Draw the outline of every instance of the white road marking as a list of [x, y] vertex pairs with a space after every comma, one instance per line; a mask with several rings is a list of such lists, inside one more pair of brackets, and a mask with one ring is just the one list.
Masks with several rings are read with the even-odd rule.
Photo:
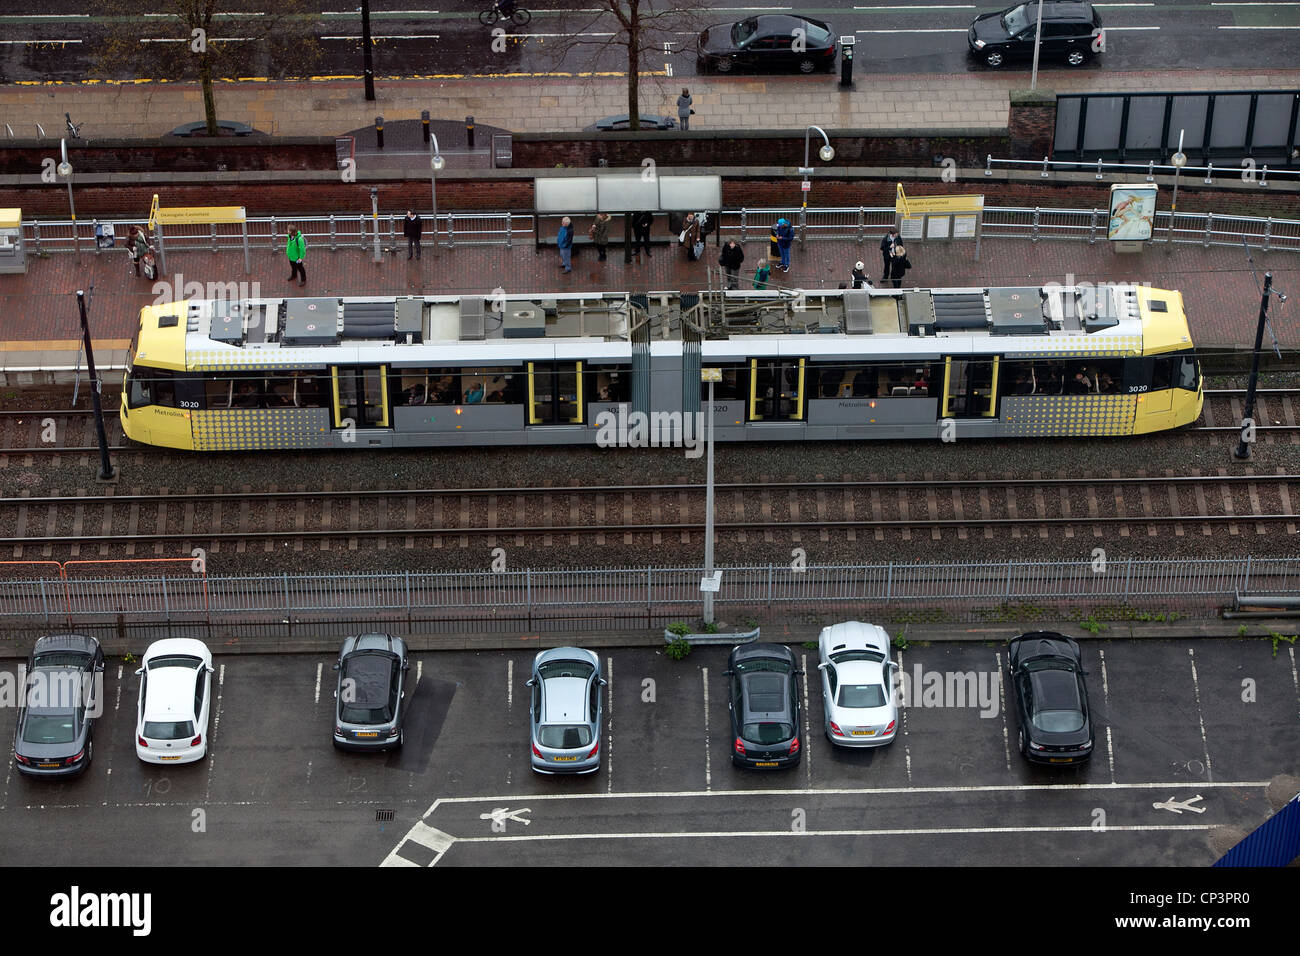
[[124, 667], [119, 663], [117, 674], [117, 688], [115, 697], [114, 712], [116, 713], [120, 710], [120, 705], [123, 682]]
[[[382, 40], [436, 40], [441, 39], [441, 34], [410, 34], [408, 35], [372, 35], [372, 44]], [[356, 42], [361, 40], [360, 35], [352, 36], [344, 35], [320, 36], [319, 40], [347, 41]]]
[[507, 701], [508, 711], [513, 709], [513, 659], [509, 659], [507, 663]]
[[1300, 30], [1300, 26], [1292, 25], [1245, 26], [1231, 26], [1219, 25], [1216, 29], [1229, 30], [1268, 30], [1272, 31], [1279, 30]]
[[1155, 31], [1162, 29], [1158, 26], [1108, 26], [1104, 28], [1106, 33], [1115, 32]]
[[706, 791], [711, 791], [711, 748], [710, 743], [709, 720], [708, 669], [706, 666], [702, 671], [704, 713], [705, 735], [705, 761]]
[[205, 790], [205, 804], [209, 802], [215, 759], [213, 746], [220, 720], [220, 709], [223, 696], [225, 665], [221, 664], [218, 670], [217, 692], [215, 701], [212, 702], [211, 713], [212, 724], [211, 730], [208, 735], [206, 759], [208, 766], [207, 782]]
[[810, 788], [812, 784], [810, 714], [810, 706], [808, 687], [807, 660], [807, 653], [801, 655], [801, 668], [803, 672], [803, 705], [805, 721], [803, 732], [803, 761], [806, 766], [806, 777]]
[[416, 687], [418, 687], [419, 682], [422, 677], [422, 671], [423, 659], [417, 659]]
[[[429, 15], [441, 13], [439, 10], [431, 9], [424, 10], [418, 9], [410, 9], [412, 10], [372, 11], [372, 16], [382, 15], [389, 16], [397, 14], [406, 15]], [[352, 10], [336, 11], [322, 11], [322, 16], [337, 16], [354, 17], [358, 15], [357, 9]]]
[[995, 663], [999, 687], [999, 706], [1002, 718], [1002, 732], [1004, 744], [1004, 757], [1007, 771], [1010, 771], [1011, 765], [1009, 747], [1009, 728], [1006, 714], [1007, 710], [1006, 703], [1006, 688], [1004, 684], [1001, 651], [996, 651], [995, 656]]
[[888, 30], [880, 29], [862, 29], [853, 31], [857, 34], [876, 34], [891, 35], [903, 33], [930, 34], [931, 33], [947, 33], [968, 34], [968, 28], [943, 28], [917, 29], [897, 28]]
[[418, 865], [397, 855], [397, 852], [405, 841], [410, 840], [434, 851], [435, 855], [433, 861], [428, 865], [433, 866], [457, 839], [439, 830], [428, 826], [421, 821], [417, 821], [389, 855], [381, 862], [379, 866], [418, 866]]
[[1212, 768], [1200, 698], [1199, 687], [1193, 649], [1188, 648], [1194, 686], [1196, 703], [1205, 759], [1206, 776], [1207, 780], [1212, 780]]
[[1194, 796], [1181, 801], [1176, 801], [1172, 795], [1165, 801], [1152, 803], [1153, 809], [1164, 809], [1180, 815], [1185, 811], [1201, 814], [1208, 808], [1191, 805], [1204, 799], [1198, 794]]
[[935, 5], [931, 6], [921, 5], [887, 5], [885, 6], [854, 6], [854, 10], [874, 12], [884, 10], [944, 10], [975, 9], [975, 5]]
[[606, 769], [608, 780], [608, 791], [612, 792], [613, 788], [612, 769], [613, 745], [612, 746], [613, 704], [613, 664], [612, 657], [607, 657], [606, 663], [607, 675], [607, 689], [608, 693], [606, 719], [607, 743], [607, 751], [605, 757]]
[[[910, 750], [910, 746], [907, 741], [908, 732], [907, 729], [907, 713], [906, 700], [905, 696], [900, 707], [902, 724], [902, 735], [904, 739], [905, 768], [909, 785], [912, 779]], [[900, 649], [898, 653], [899, 679], [901, 683], [903, 668], [903, 653]]]
[[323, 667], [323, 663], [318, 661], [316, 669], [316, 675], [314, 697], [314, 704], [319, 704]]
[[1111, 731], [1110, 713], [1108, 687], [1108, 675], [1104, 653], [1104, 649], [1099, 649], [1101, 671], [1102, 675], [1104, 704], [1107, 716], [1107, 724], [1106, 733], [1111, 782], [1115, 781], [1113, 742]]
[[[1073, 826], [978, 827], [939, 827], [933, 828], [806, 830], [736, 831], [609, 833], [575, 834], [528, 834], [485, 837], [456, 837], [454, 842], [461, 843], [603, 840], [669, 839], [760, 838], [821, 836], [826, 837], [859, 837], [980, 834], [1098, 832], [1091, 825]], [[1208, 830], [1217, 828], [1215, 824], [1168, 824], [1164, 825], [1133, 825], [1123, 826], [1107, 825], [1105, 832], [1134, 832]]]
[[78, 39], [59, 39], [55, 38], [43, 39], [33, 38], [25, 40], [1, 40], [0, 44], [7, 45], [25, 45], [30, 43], [41, 44], [80, 44], [83, 42]]

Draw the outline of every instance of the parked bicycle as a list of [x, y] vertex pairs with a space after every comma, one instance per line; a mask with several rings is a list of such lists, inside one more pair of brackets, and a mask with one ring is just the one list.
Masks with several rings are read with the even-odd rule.
[[70, 117], [70, 113], [65, 112], [66, 128], [69, 134], [69, 138], [74, 139], [80, 139], [80, 128], [85, 124], [74, 124]]
[[491, 26], [502, 20], [508, 20], [519, 27], [528, 24], [531, 19], [531, 14], [528, 10], [518, 6], [515, 0], [494, 0], [493, 7], [479, 13], [479, 21], [486, 26]]

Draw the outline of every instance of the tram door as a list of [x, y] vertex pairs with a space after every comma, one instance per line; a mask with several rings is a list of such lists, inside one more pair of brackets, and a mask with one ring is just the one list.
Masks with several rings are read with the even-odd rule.
[[529, 425], [580, 424], [584, 421], [583, 372], [583, 362], [568, 362], [528, 363]]
[[351, 426], [357, 429], [384, 428], [390, 427], [386, 366], [370, 366], [348, 367], [332, 366], [331, 370], [333, 393], [334, 427], [339, 429]]
[[949, 357], [945, 359], [945, 381], [943, 402], [940, 411], [940, 418], [971, 418], [992, 417], [996, 415], [999, 356], [978, 357]]

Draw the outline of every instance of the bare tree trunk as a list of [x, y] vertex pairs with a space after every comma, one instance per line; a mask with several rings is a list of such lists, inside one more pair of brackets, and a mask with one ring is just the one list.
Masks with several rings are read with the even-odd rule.
[[209, 53], [203, 53], [200, 59], [200, 81], [202, 86], [207, 135], [215, 137], [218, 133], [217, 120], [212, 78], [212, 68]]
[[640, 25], [634, 10], [628, 28], [627, 52], [628, 56], [628, 86], [629, 130], [640, 130], [639, 101], [639, 41]]

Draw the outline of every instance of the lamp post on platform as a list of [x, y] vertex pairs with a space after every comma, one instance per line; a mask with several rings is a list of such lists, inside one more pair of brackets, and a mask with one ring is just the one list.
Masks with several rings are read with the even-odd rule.
[[440, 150], [436, 135], [430, 132], [431, 195], [433, 212], [432, 219], [432, 235], [433, 253], [436, 258], [438, 254], [437, 221], [436, 174], [445, 167], [445, 160], [440, 154]]
[[68, 196], [71, 216], [74, 245], [74, 252], [79, 261], [79, 240], [72, 186], [72, 180], [74, 169], [68, 159], [66, 138], [61, 140], [62, 161], [58, 164], [57, 169], [58, 174], [67, 180]]
[[102, 482], [113, 482], [117, 476], [110, 460], [101, 400], [101, 383], [96, 370], [86, 308], [84, 291], [78, 290], [76, 294], [84, 346], [87, 358], [87, 369], [90, 380], [92, 404], [101, 458], [101, 466], [97, 479]]

